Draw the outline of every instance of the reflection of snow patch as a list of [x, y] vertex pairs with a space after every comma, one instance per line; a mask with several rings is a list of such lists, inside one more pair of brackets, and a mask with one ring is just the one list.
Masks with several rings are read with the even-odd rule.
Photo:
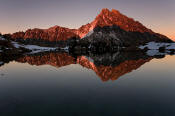
[[175, 49], [175, 43], [158, 43], [154, 42], [150, 42], [146, 44], [146, 45], [138, 47], [141, 49], [143, 49], [147, 47], [148, 49], [155, 50], [159, 49], [161, 47], [166, 47], [164, 48], [168, 50], [169, 49]]
[[69, 46], [67, 46], [63, 48], [60, 49], [65, 51], [68, 52], [69, 48]]
[[63, 48], [60, 49], [64, 50], [68, 50], [70, 48], [67, 46]]
[[42, 47], [34, 45], [27, 45], [23, 47], [27, 48], [25, 49], [36, 50], [55, 50], [57, 48], [46, 47]]

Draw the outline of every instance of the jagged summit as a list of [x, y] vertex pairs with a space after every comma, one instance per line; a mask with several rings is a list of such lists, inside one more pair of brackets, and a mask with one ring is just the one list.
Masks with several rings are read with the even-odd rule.
[[96, 25], [103, 27], [104, 26], [110, 26], [115, 25], [119, 26], [126, 31], [131, 31], [146, 32], [153, 32], [149, 29], [148, 29], [140, 23], [139, 22], [134, 20], [134, 19], [128, 17], [122, 14], [118, 11], [114, 9], [111, 10], [111, 11], [107, 9], [102, 9], [101, 13], [96, 17], [94, 21], [99, 22]]
[[105, 14], [110, 13], [110, 10], [106, 8], [103, 8], [100, 13], [101, 14]]
[[81, 38], [85, 36], [88, 32], [93, 30], [95, 27], [100, 26], [100, 27], [116, 25], [120, 27], [122, 29], [126, 31], [137, 32], [142, 32], [140, 33], [146, 32], [153, 33], [153, 31], [147, 28], [139, 22], [122, 14], [117, 10], [113, 9], [110, 11], [109, 9], [105, 8], [103, 9], [102, 9], [100, 13], [96, 17], [94, 21], [93, 21], [89, 24], [83, 26], [78, 29], [78, 33]]
[[111, 11], [107, 8], [103, 8], [99, 14], [108, 14], [106, 13], [110, 14], [112, 12], [116, 14], [120, 14], [120, 12], [118, 10], [114, 9], [111, 10]]
[[120, 14], [120, 12], [118, 10], [114, 9], [113, 8], [111, 12], [115, 13], [116, 14]]
[[110, 14], [112, 12], [116, 14], [120, 14], [120, 12], [118, 10], [114, 9], [111, 10], [111, 11], [107, 8], [103, 8], [99, 14], [99, 15], [102, 14]]

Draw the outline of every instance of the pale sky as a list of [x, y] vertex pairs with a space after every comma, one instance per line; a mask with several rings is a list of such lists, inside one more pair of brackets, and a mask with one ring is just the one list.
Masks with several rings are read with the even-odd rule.
[[30, 28], [48, 28], [57, 25], [70, 28], [78, 28], [82, 25], [86, 24], [94, 20], [96, 16], [101, 10], [102, 8], [117, 9], [122, 13], [137, 20], [146, 26], [154, 31], [165, 35], [175, 40], [175, 0], [0, 0], [0, 32], [4, 34], [5, 33], [11, 33], [19, 31], [24, 31]]

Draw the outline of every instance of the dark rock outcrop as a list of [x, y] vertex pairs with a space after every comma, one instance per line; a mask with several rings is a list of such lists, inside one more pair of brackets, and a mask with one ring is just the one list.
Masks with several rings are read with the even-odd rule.
[[90, 44], [94, 46], [95, 47], [97, 46], [92, 44], [97, 44], [101, 42], [101, 43], [103, 42], [104, 43], [103, 47], [108, 46], [118, 46], [118, 45], [123, 47], [138, 46], [146, 43], [151, 41], [158, 42], [172, 42], [172, 40], [171, 40], [166, 37], [155, 33], [143, 32], [138, 32], [126, 31], [120, 28], [119, 26], [114, 25], [112, 26], [96, 27], [91, 35], [85, 37], [84, 40], [88, 40]]

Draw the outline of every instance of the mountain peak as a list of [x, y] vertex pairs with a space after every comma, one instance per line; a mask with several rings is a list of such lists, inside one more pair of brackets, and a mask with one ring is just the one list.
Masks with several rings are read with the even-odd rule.
[[78, 29], [77, 33], [80, 37], [81, 38], [83, 37], [91, 31], [96, 27], [112, 26], [114, 25], [118, 26], [122, 29], [126, 31], [135, 32], [139, 32], [143, 33], [146, 32], [153, 33], [153, 31], [147, 28], [139, 22], [134, 20], [134, 19], [128, 17], [124, 15], [117, 10], [116, 9], [112, 9], [111, 12], [109, 9], [105, 8], [103, 8], [100, 13], [96, 16], [95, 20], [90, 23], [89, 23], [86, 25], [84, 25]]
[[106, 8], [103, 8], [100, 13], [99, 15], [110, 15], [108, 14], [113, 15], [111, 14], [115, 15], [113, 14], [117, 15], [121, 14], [118, 10], [114, 9], [113, 8], [110, 12], [110, 10]]
[[120, 12], [118, 10], [114, 9], [112, 9], [111, 12], [116, 14], [120, 14]]
[[109, 13], [111, 11], [107, 8], [103, 8], [101, 11], [101, 13]]
[[99, 17], [107, 17], [111, 15], [111, 11], [109, 9], [105, 8], [104, 7], [98, 15], [97, 15], [96, 19]]
[[143, 25], [140, 22], [136, 21], [135, 20], [124, 15], [117, 10], [116, 9], [112, 9], [111, 11], [108, 9], [106, 8], [105, 7], [95, 19], [92, 23], [94, 24], [95, 22], [96, 26], [104, 27], [102, 26], [109, 26], [116, 25], [123, 29], [123, 30], [128, 31], [135, 32], [139, 32], [143, 33], [144, 32], [148, 32], [152, 33], [152, 30], [148, 29]]
[[55, 26], [48, 28], [51, 29], [56, 29], [61, 27], [57, 25], [56, 25]]

